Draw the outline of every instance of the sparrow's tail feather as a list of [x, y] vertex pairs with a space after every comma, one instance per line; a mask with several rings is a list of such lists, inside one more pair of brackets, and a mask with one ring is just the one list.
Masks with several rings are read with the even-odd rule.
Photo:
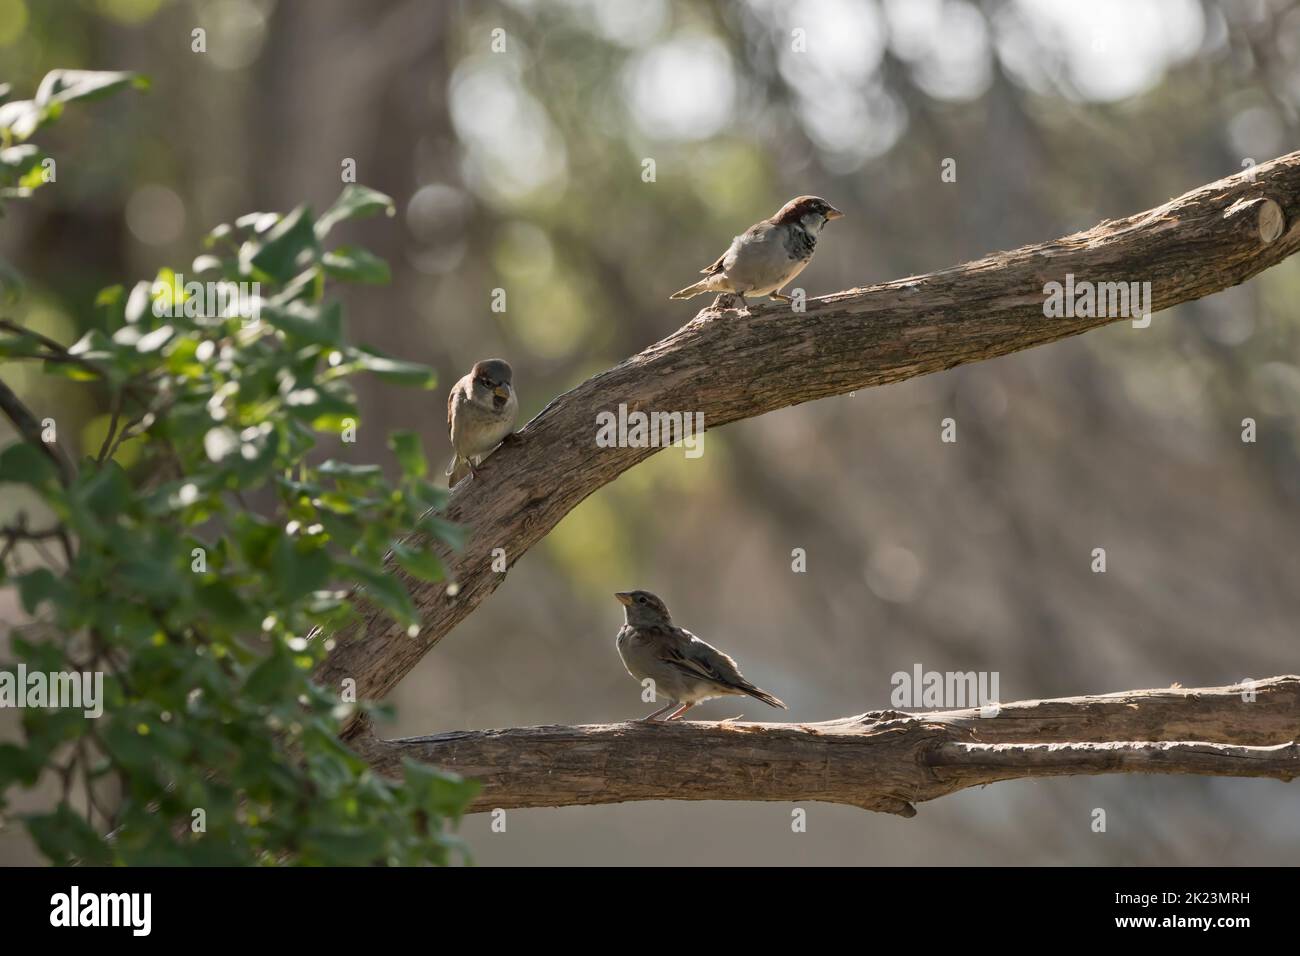
[[464, 459], [457, 455], [452, 460], [449, 464], [446, 473], [448, 477], [448, 488], [454, 488], [465, 476], [469, 474], [469, 463]]
[[749, 685], [742, 688], [746, 694], [767, 704], [774, 707], [784, 709], [788, 709], [787, 705], [777, 697], [753, 685]]
[[711, 284], [714, 278], [711, 276], [684, 288], [672, 294], [669, 299], [688, 299], [706, 292], [711, 291]]

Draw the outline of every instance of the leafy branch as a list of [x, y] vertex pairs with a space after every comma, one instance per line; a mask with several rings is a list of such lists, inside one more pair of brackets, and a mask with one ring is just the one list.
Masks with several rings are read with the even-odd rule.
[[[18, 674], [90, 673], [103, 680], [102, 718], [60, 702], [36, 701], [22, 711], [23, 741], [0, 745], [0, 812], [11, 786], [33, 787], [48, 773], [60, 781], [55, 809], [21, 818], [42, 852], [54, 863], [179, 864], [442, 862], [462, 848], [448, 829], [476, 788], [452, 775], [413, 764], [396, 784], [382, 779], [338, 741], [341, 721], [367, 708], [362, 697], [324, 691], [309, 679], [325, 650], [304, 635], [355, 620], [357, 602], [366, 602], [409, 631], [419, 626], [408, 589], [384, 568], [386, 554], [397, 553], [406, 572], [434, 582], [444, 573], [435, 556], [398, 545], [413, 526], [452, 546], [457, 530], [437, 517], [447, 493], [430, 482], [422, 448], [411, 433], [390, 436], [398, 476], [390, 481], [381, 465], [322, 456], [320, 439], [335, 438], [344, 452], [362, 424], [350, 379], [367, 372], [418, 390], [436, 385], [433, 370], [347, 342], [342, 306], [327, 295], [332, 282], [386, 282], [388, 267], [366, 250], [332, 243], [332, 232], [354, 218], [393, 211], [388, 196], [351, 184], [321, 217], [303, 205], [286, 214], [257, 213], [215, 228], [187, 277], [166, 268], [151, 280], [101, 291], [84, 335], [68, 345], [12, 319], [0, 319], [0, 362], [31, 362], [68, 388], [86, 389], [105, 401], [106, 432], [76, 463], [12, 389], [0, 383], [0, 408], [16, 424], [18, 440], [0, 450], [0, 485], [22, 487], [43, 513], [36, 521], [23, 511], [0, 528], [0, 583], [15, 587], [27, 620], [12, 629], [13, 661], [0, 675], [19, 696]], [[58, 115], [63, 102], [130, 85], [128, 74], [61, 74], [32, 101], [6, 105], [4, 143], [16, 142]], [[43, 545], [50, 539], [64, 543], [64, 562], [55, 562]]]

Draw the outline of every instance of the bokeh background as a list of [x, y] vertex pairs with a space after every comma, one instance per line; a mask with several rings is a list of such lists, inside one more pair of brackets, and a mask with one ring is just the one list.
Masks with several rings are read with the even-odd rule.
[[[447, 387], [479, 357], [511, 360], [527, 418], [562, 391], [678, 328], [700, 304], [666, 301], [740, 231], [798, 193], [818, 193], [843, 210], [797, 283], [813, 295], [932, 270], [1132, 213], [1297, 147], [1300, 100], [1300, 4], [1278, 0], [749, 0], [549, 0], [458, 3], [423, 0], [0, 0], [0, 77], [28, 96], [49, 68], [136, 69], [152, 77], [153, 90], [74, 108], [40, 140], [58, 161], [58, 180], [0, 220], [0, 254], [27, 275], [28, 295], [10, 314], [67, 342], [76, 339], [100, 287], [187, 267], [209, 227], [249, 211], [328, 206], [351, 158], [359, 181], [395, 197], [399, 216], [349, 225], [349, 236], [388, 258], [391, 286], [345, 290], [352, 339], [437, 366]], [[619, 720], [647, 710], [615, 653], [616, 589], [646, 587], [665, 597], [679, 622], [735, 654], [753, 680], [787, 700], [790, 720], [820, 720], [887, 706], [896, 670], [997, 670], [1005, 701], [1170, 685], [1201, 686], [1299, 671], [1300, 262], [1291, 260], [1241, 287], [1157, 316], [1145, 331], [1124, 322], [1066, 342], [934, 376], [790, 409], [708, 433], [702, 459], [664, 452], [583, 502], [397, 690], [395, 733]], [[1001, 784], [923, 805], [913, 821], [809, 804], [807, 833], [792, 834], [787, 804], [664, 803], [509, 812], [505, 834], [472, 816], [462, 829], [479, 864], [1274, 864], [1300, 861], [1300, 789], [1273, 781], [1119, 776]], [[361, 394], [365, 424], [348, 456], [387, 463], [386, 431], [416, 428], [439, 457], [448, 453], [443, 389], [421, 403], [373, 381]], [[65, 442], [102, 431], [105, 408], [11, 364], [4, 380], [59, 421]], [[0, 831], [0, 864], [38, 859], [16, 827]], [[771, 718], [763, 705], [715, 701], [699, 716]], [[14, 595], [0, 589], [0, 634], [17, 613]], [[807, 549], [807, 573], [791, 573], [791, 549]], [[1244, 416], [1258, 421], [1257, 443], [1239, 440]], [[939, 442], [945, 417], [958, 421], [958, 442]], [[1107, 549], [1108, 572], [1091, 572], [1093, 548]], [[1107, 833], [1091, 832], [1093, 808], [1107, 810]], [[507, 289], [508, 311], [491, 311], [492, 289]], [[206, 29], [207, 53], [191, 51], [194, 28]], [[944, 159], [956, 160], [956, 182], [941, 181]]]

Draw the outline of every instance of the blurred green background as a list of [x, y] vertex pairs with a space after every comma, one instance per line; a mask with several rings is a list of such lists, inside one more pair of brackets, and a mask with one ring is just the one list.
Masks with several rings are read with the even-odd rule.
[[[27, 276], [27, 296], [4, 313], [69, 343], [88, 321], [97, 289], [187, 267], [209, 227], [253, 210], [329, 205], [349, 159], [360, 182], [394, 196], [400, 215], [349, 227], [394, 267], [390, 287], [345, 290], [353, 339], [439, 368], [444, 388], [421, 406], [376, 381], [362, 392], [363, 426], [347, 457], [382, 462], [389, 429], [415, 428], [438, 455], [447, 455], [444, 390], [480, 357], [512, 361], [526, 419], [559, 393], [676, 329], [702, 304], [666, 301], [740, 231], [799, 193], [821, 194], [843, 211], [796, 284], [814, 295], [928, 271], [1123, 216], [1296, 148], [1300, 102], [1300, 4], [1270, 0], [800, 0], [572, 0], [454, 3], [383, 0], [0, 0], [0, 76], [26, 97], [50, 68], [131, 69], [149, 74], [154, 87], [72, 111], [40, 141], [57, 162], [58, 179], [0, 220], [0, 253]], [[1298, 673], [1300, 263], [1292, 260], [1241, 287], [1157, 316], [1145, 331], [1122, 322], [1079, 339], [914, 381], [790, 409], [709, 433], [702, 459], [669, 449], [589, 498], [515, 568], [506, 583], [398, 687], [396, 733], [628, 719], [647, 711], [613, 648], [622, 613], [610, 592], [640, 586], [661, 594], [680, 623], [736, 655], [750, 678], [788, 701], [792, 721], [821, 720], [887, 706], [896, 670], [997, 670], [1005, 701]], [[506, 833], [473, 816], [462, 827], [479, 863], [1259, 864], [1300, 860], [1300, 790], [1271, 781], [1132, 776], [1002, 784], [923, 805], [914, 821], [810, 804], [807, 834], [792, 834], [787, 804], [671, 803], [509, 812]], [[103, 433], [105, 409], [32, 367], [8, 366], [3, 377], [77, 449]], [[24, 836], [0, 829], [0, 864], [36, 861]], [[773, 716], [758, 704], [714, 701], [699, 718]], [[13, 594], [0, 589], [0, 636], [20, 612]], [[1260, 423], [1257, 444], [1239, 440], [1244, 416]], [[958, 421], [958, 443], [939, 442], [945, 417]], [[808, 573], [791, 573], [794, 547], [807, 549]], [[1107, 549], [1108, 573], [1090, 571], [1095, 547]], [[1091, 832], [1096, 807], [1107, 810], [1108, 833]], [[490, 309], [495, 288], [507, 290], [507, 312]], [[191, 50], [194, 29], [206, 30], [206, 53]], [[944, 160], [956, 160], [956, 182], [941, 181]], [[0, 521], [21, 504], [0, 500]]]

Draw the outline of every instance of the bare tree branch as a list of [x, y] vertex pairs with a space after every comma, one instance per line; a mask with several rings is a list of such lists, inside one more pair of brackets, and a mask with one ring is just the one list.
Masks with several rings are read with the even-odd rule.
[[818, 801], [913, 816], [916, 804], [972, 787], [1011, 779], [1116, 773], [1146, 773], [1265, 777], [1289, 781], [1300, 775], [1300, 676], [1285, 676], [1225, 687], [1193, 689], [1173, 688], [1003, 704], [995, 716], [982, 717], [977, 709], [908, 714], [886, 710], [815, 724], [656, 722], [455, 732], [389, 741], [358, 733], [351, 743], [380, 773], [398, 776], [404, 759], [431, 763], [483, 782], [470, 811], [660, 800]]
[[1051, 281], [1150, 282], [1152, 313], [1229, 288], [1284, 260], [1300, 247], [1300, 160], [1298, 151], [1195, 190], [1154, 209], [1045, 244], [1029, 246], [945, 270], [810, 300], [804, 313], [783, 305], [753, 306], [750, 314], [710, 307], [667, 338], [557, 398], [483, 465], [478, 476], [457, 485], [444, 515], [473, 529], [465, 548], [453, 555], [438, 547], [453, 586], [409, 581], [424, 624], [416, 639], [373, 608], [363, 608], [359, 622], [332, 637], [331, 651], [315, 675], [322, 685], [338, 690], [351, 677], [361, 698], [381, 698], [447, 633], [499, 586], [505, 575], [492, 570], [492, 549], [503, 548], [511, 565], [584, 498], [658, 450], [653, 448], [600, 448], [595, 443], [597, 413], [626, 404], [630, 410], [702, 413], [708, 429], [808, 401], [899, 381], [1059, 340], [1118, 320], [1112, 316], [1044, 317], [1045, 285]]

